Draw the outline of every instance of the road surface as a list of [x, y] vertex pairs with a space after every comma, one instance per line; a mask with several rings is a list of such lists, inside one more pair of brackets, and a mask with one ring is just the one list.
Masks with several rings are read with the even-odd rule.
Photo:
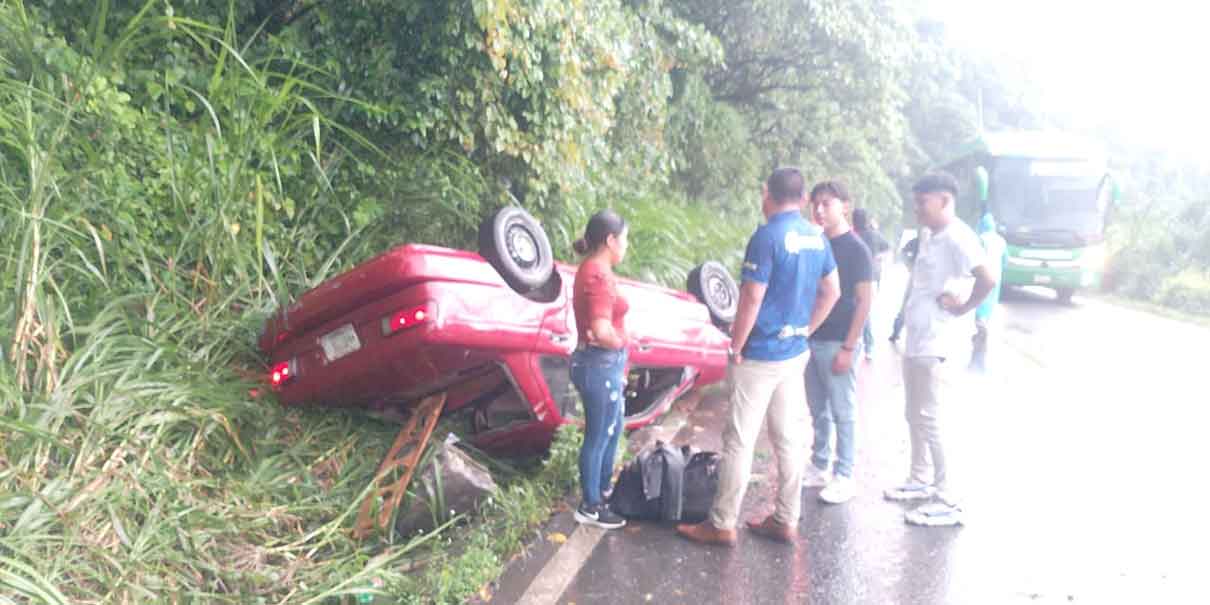
[[[906, 476], [908, 452], [898, 354], [884, 342], [904, 274], [892, 270], [875, 309], [881, 341], [873, 362], [863, 367], [858, 435], [858, 497], [843, 506], [824, 505], [807, 489], [796, 545], [778, 545], [742, 531], [737, 549], [702, 547], [680, 539], [668, 525], [637, 524], [598, 536], [558, 516], [547, 530], [567, 532], [586, 551], [577, 557], [549, 557], [553, 547], [535, 548], [533, 556], [512, 566], [499, 581], [494, 602], [745, 604], [768, 603], [862, 604], [1035, 603], [1210, 603], [1205, 570], [1210, 494], [1201, 469], [1210, 459], [1210, 398], [1203, 383], [1210, 369], [1199, 348], [1210, 340], [1209, 329], [1079, 297], [1073, 306], [1060, 305], [1046, 292], [1008, 291], [1002, 304], [989, 376], [957, 375], [944, 417], [956, 479], [967, 509], [967, 524], [960, 528], [917, 528], [902, 522], [905, 505], [883, 501], [881, 490]], [[677, 440], [717, 450], [726, 402], [716, 396], [706, 398]], [[746, 518], [759, 518], [769, 510], [772, 462], [766, 443], [744, 509]]]

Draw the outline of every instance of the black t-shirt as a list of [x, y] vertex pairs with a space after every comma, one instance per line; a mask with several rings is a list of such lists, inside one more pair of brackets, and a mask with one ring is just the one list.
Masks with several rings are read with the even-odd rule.
[[825, 321], [812, 336], [812, 339], [822, 341], [842, 341], [846, 339], [856, 309], [855, 288], [857, 283], [873, 281], [873, 264], [870, 252], [866, 245], [852, 230], [830, 240], [838, 271], [841, 290], [841, 296]]
[[[890, 245], [887, 241], [878, 231], [872, 230], [858, 231], [858, 234], [865, 244], [872, 257], [873, 256], [890, 250]], [[881, 276], [881, 266], [875, 262], [873, 269], [873, 281], [879, 281]]]

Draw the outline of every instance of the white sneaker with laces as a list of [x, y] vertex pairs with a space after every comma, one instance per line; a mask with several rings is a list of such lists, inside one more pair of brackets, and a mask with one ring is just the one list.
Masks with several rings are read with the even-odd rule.
[[808, 462], [803, 473], [802, 484], [802, 489], [811, 488], [823, 487], [829, 484], [832, 479], [832, 472], [828, 469], [820, 469], [810, 462]]
[[938, 488], [935, 493], [936, 499], [941, 502], [954, 508], [962, 509], [957, 494], [944, 488]]
[[908, 501], [930, 499], [935, 493], [935, 488], [931, 485], [916, 482], [909, 479], [903, 484], [888, 489], [884, 491], [884, 496], [887, 500], [896, 501]]
[[945, 526], [955, 526], [964, 524], [963, 511], [961, 507], [957, 505], [938, 500], [923, 505], [911, 511], [905, 513], [905, 522], [910, 524], [930, 527]]
[[856, 490], [855, 482], [853, 478], [841, 475], [837, 475], [819, 492], [819, 499], [826, 503], [833, 504], [841, 504], [850, 500], [855, 496]]

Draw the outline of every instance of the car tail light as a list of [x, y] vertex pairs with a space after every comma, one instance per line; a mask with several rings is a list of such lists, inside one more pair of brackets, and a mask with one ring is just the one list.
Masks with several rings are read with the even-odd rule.
[[395, 312], [391, 316], [383, 318], [382, 330], [385, 337], [417, 326], [432, 321], [435, 313], [434, 305], [430, 303], [423, 305]]
[[271, 385], [275, 388], [280, 387], [294, 378], [296, 374], [296, 367], [293, 360], [275, 364], [270, 371], [270, 379]]

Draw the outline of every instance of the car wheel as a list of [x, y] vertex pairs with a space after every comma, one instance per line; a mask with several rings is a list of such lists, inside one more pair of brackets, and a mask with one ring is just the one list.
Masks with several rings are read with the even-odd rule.
[[694, 268], [689, 274], [686, 289], [707, 307], [713, 320], [720, 324], [729, 324], [734, 320], [738, 306], [739, 289], [734, 279], [722, 264], [714, 261], [708, 261]]
[[1071, 304], [1075, 293], [1075, 288], [1058, 288], [1056, 291], [1058, 300], [1060, 303], [1067, 304]]
[[551, 280], [554, 269], [552, 249], [548, 237], [538, 221], [521, 207], [509, 206], [500, 209], [481, 224], [479, 232], [479, 254], [492, 265], [510, 287], [519, 293], [526, 295], [541, 288]]

